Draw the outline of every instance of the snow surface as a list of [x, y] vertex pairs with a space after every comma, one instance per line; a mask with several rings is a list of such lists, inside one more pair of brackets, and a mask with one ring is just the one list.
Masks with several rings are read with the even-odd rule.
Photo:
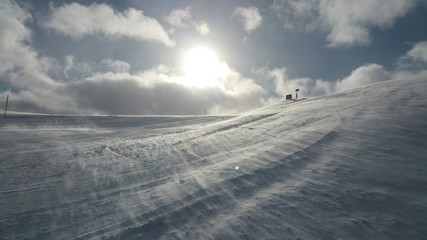
[[0, 239], [257, 239], [427, 239], [427, 76], [417, 78], [386, 82], [323, 97], [282, 102], [236, 117], [225, 116], [149, 117], [100, 116], [96, 117], [34, 115], [12, 114], [0, 123]]

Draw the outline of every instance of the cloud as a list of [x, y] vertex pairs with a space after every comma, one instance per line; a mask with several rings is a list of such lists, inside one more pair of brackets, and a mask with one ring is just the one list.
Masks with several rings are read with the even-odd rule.
[[319, 20], [319, 6], [320, 0], [274, 0], [270, 8], [284, 21], [285, 28], [290, 29], [298, 29], [302, 28], [305, 30], [312, 30], [317, 27], [315, 23]]
[[262, 106], [267, 99], [266, 91], [249, 79], [244, 78], [234, 70], [230, 69], [226, 77], [221, 80], [223, 87], [196, 88], [184, 84], [185, 76], [180, 75], [178, 70], [169, 68], [163, 65], [134, 74], [126, 73], [98, 73], [88, 78], [65, 85], [63, 89], [64, 94], [75, 100], [80, 108], [102, 114], [202, 114], [205, 108], [210, 113], [238, 113]]
[[192, 18], [191, 11], [191, 7], [188, 6], [184, 9], [179, 9], [171, 11], [171, 13], [167, 16], [165, 18], [168, 23], [173, 27], [178, 28], [185, 28], [189, 26], [189, 22], [190, 22]]
[[118, 12], [108, 5], [104, 4], [94, 4], [87, 6], [81, 5], [77, 3], [73, 3], [63, 5], [57, 8], [53, 8], [50, 15], [43, 25], [58, 32], [77, 39], [87, 35], [102, 34], [109, 37], [127, 37], [142, 41], [154, 41], [162, 43], [170, 47], [176, 44], [169, 36], [165, 30], [156, 19], [144, 15], [143, 11], [132, 8], [130, 8], [122, 12]]
[[412, 45], [411, 49], [407, 51], [404, 55], [400, 57], [396, 64], [397, 66], [397, 70], [394, 74], [396, 78], [404, 78], [411, 77], [414, 75], [427, 75], [427, 41], [422, 41]]
[[267, 102], [269, 97], [266, 91], [252, 80], [244, 77], [226, 64], [222, 62], [223, 73], [216, 79], [219, 84], [208, 87], [202, 87], [189, 83], [181, 69], [168, 67], [163, 64], [150, 69], [133, 73], [129, 73], [129, 66], [126, 62], [110, 59], [103, 59], [99, 63], [91, 62], [77, 62], [74, 57], [68, 56], [64, 59], [64, 65], [68, 65], [67, 75], [70, 80], [61, 82], [51, 81], [44, 83], [45, 75], [32, 76], [26, 75], [13, 77], [14, 86], [20, 90], [12, 95], [15, 110], [23, 111], [51, 113], [126, 114], [202, 114], [205, 108], [210, 114], [230, 114], [239, 113], [262, 106]]
[[79, 80], [60, 82], [45, 81], [46, 76], [22, 75], [10, 76], [17, 91], [7, 93], [11, 95], [11, 110], [20, 111], [48, 113], [110, 114], [199, 114], [203, 114], [205, 109], [211, 114], [232, 114], [239, 113], [263, 106], [270, 99], [266, 91], [252, 80], [244, 77], [236, 71], [230, 68], [225, 76], [218, 80], [222, 84], [218, 86], [206, 87], [199, 87], [186, 84], [185, 76], [179, 70], [160, 65], [154, 68], [132, 74], [128, 72], [95, 72], [90, 76]]
[[284, 68], [279, 68], [269, 69], [266, 67], [262, 67], [264, 68], [252, 69], [252, 73], [256, 75], [265, 79], [271, 83], [273, 83], [273, 86], [268, 86], [267, 89], [274, 89], [274, 93], [280, 96], [284, 95], [286, 91], [289, 91], [289, 89], [286, 89], [286, 85], [287, 77], [285, 73], [286, 69]]
[[275, 95], [281, 98], [286, 94], [291, 94], [295, 92], [295, 89], [300, 89], [299, 96], [303, 97], [310, 96], [319, 96], [352, 89], [375, 83], [397, 78], [402, 76], [407, 77], [412, 76], [419, 73], [412, 73], [396, 71], [386, 71], [383, 66], [376, 64], [368, 64], [359, 67], [352, 71], [350, 75], [340, 80], [334, 81], [327, 81], [320, 79], [313, 79], [305, 77], [299, 78], [289, 78], [286, 73], [286, 68], [272, 68], [272, 69], [265, 67], [251, 70], [252, 72], [266, 82], [272, 83], [274, 85], [264, 87], [267, 89], [274, 89]]
[[[130, 72], [130, 64], [122, 60], [109, 58], [98, 61], [80, 61], [75, 57], [70, 55], [58, 60], [42, 56], [31, 45], [31, 31], [25, 24], [32, 20], [31, 15], [12, 1], [0, 1], [0, 78], [9, 90], [0, 94], [2, 98], [7, 94], [11, 95], [10, 110], [19, 111], [49, 113], [110, 114], [202, 114], [206, 108], [210, 114], [239, 113], [262, 106], [287, 93], [293, 93], [296, 88], [301, 89], [300, 94], [304, 96], [310, 92], [310, 96], [327, 94], [337, 90], [343, 90], [392, 78], [398, 74], [413, 74], [421, 72], [388, 71], [378, 64], [365, 65], [354, 70], [349, 76], [338, 82], [329, 82], [307, 78], [288, 78], [285, 67], [271, 69], [266, 67], [253, 70], [258, 82], [243, 75], [223, 62], [220, 63], [221, 73], [215, 77], [218, 84], [203, 87], [191, 83], [181, 69], [161, 65], [137, 72]], [[425, 41], [415, 44], [401, 59], [409, 63], [425, 64]], [[125, 16], [125, 12], [113, 14]]]
[[406, 54], [404, 58], [411, 60], [411, 61], [420, 63], [427, 64], [427, 41], [422, 41], [424, 42], [421, 42], [414, 44], [413, 48]]
[[371, 84], [388, 80], [392, 79], [392, 74], [385, 70], [383, 66], [376, 64], [369, 64], [360, 67], [352, 71], [350, 75], [342, 80], [336, 83], [336, 91], [342, 91], [347, 90]]
[[427, 64], [427, 41], [423, 41], [423, 42], [416, 43], [410, 51], [406, 54], [406, 58], [408, 58], [413, 61], [425, 64]]
[[399, 69], [413, 70], [427, 68], [427, 41], [423, 41], [415, 44], [412, 47], [406, 54], [399, 59], [398, 65]]
[[[251, 79], [244, 76], [224, 63], [222, 62], [223, 74], [219, 75], [217, 81], [221, 84], [203, 88], [186, 84], [186, 77], [180, 69], [172, 68], [162, 65], [132, 74], [125, 71], [107, 71], [94, 73], [87, 78], [58, 86], [55, 90], [73, 101], [80, 111], [103, 114], [202, 114], [205, 108], [210, 114], [225, 113], [240, 113], [269, 103], [278, 99], [283, 99], [284, 94], [294, 94], [296, 89], [300, 89], [299, 97], [314, 96], [319, 96], [339, 91], [343, 91], [403, 76], [407, 77], [422, 73], [422, 71], [410, 73], [397, 70], [388, 72], [383, 66], [376, 64], [367, 64], [354, 69], [347, 77], [337, 81], [326, 81], [319, 79], [313, 79], [305, 77], [297, 78], [288, 78], [286, 67], [278, 68], [272, 68], [264, 67], [251, 70], [258, 80], [266, 86], [261, 86]], [[412, 49], [405, 54], [418, 61], [425, 60], [417, 53], [424, 49], [422, 42], [414, 45]], [[116, 62], [112, 60], [101, 61], [100, 66], [105, 62]], [[274, 93], [268, 93], [269, 88]]]
[[413, 8], [417, 4], [417, 0], [320, 0], [274, 0], [271, 7], [279, 17], [283, 19], [287, 28], [295, 29], [302, 28], [309, 31], [317, 29], [318, 30], [328, 32], [327, 39], [329, 47], [346, 47], [356, 45], [368, 45], [371, 41], [371, 36], [370, 31], [373, 27], [382, 29], [391, 27], [398, 18], [403, 16]]
[[234, 16], [238, 17], [241, 22], [243, 23], [245, 31], [249, 33], [251, 32], [260, 26], [261, 26], [262, 21], [262, 17], [256, 7], [246, 7], [248, 8], [241, 7], [237, 7], [234, 9], [233, 16]]
[[130, 67], [129, 63], [120, 60], [108, 59], [103, 59], [101, 62], [101, 66], [105, 72], [129, 72], [130, 68]]
[[194, 28], [200, 35], [204, 36], [208, 36], [211, 32], [210, 28], [207, 22], [204, 21], [198, 22], [194, 20], [193, 19], [191, 12], [191, 8], [192, 7], [188, 6], [186, 8], [182, 9], [177, 9], [170, 12], [165, 18], [166, 22], [170, 23], [169, 24], [172, 28], [172, 32], [179, 28], [183, 28], [194, 27]]
[[353, 1], [342, 1], [323, 1], [321, 5], [321, 12], [327, 24], [331, 27], [331, 31], [327, 37], [330, 43], [329, 46], [342, 46], [359, 44], [362, 45], [370, 43], [370, 37], [369, 28], [375, 27], [380, 28], [386, 28], [391, 26], [397, 18], [405, 15], [417, 1], [405, 0], [375, 0]]
[[411, 49], [406, 52], [403, 56], [398, 59], [397, 64], [397, 68], [392, 70], [387, 70], [382, 66], [374, 63], [361, 66], [352, 71], [351, 74], [343, 79], [336, 82], [335, 91], [343, 91], [375, 83], [392, 79], [411, 78], [420, 75], [427, 75], [427, 41], [423, 41], [414, 44]]
[[[24, 23], [31, 20], [31, 15], [14, 2], [0, 1], [0, 30], [0, 47], [1, 55], [0, 78], [10, 90], [0, 93], [0, 98], [10, 94], [10, 110], [15, 111], [50, 113], [107, 114], [203, 114], [205, 109], [212, 114], [239, 113], [262, 106], [267, 102], [269, 97], [266, 91], [251, 79], [244, 77], [225, 63], [220, 63], [224, 71], [217, 79], [218, 85], [207, 87], [200, 87], [189, 84], [182, 70], [161, 65], [144, 71], [130, 73], [130, 65], [126, 62], [115, 59], [104, 59], [98, 62], [86, 61], [80, 62], [73, 56], [66, 56], [61, 60], [52, 59], [41, 56], [31, 46], [31, 31]], [[92, 5], [94, 15], [99, 15], [99, 8], [110, 11], [109, 7], [105, 5]], [[59, 15], [52, 14], [52, 17], [60, 16], [61, 11], [71, 6], [86, 8], [79, 5], [67, 5], [55, 10]], [[127, 13], [114, 15], [126, 16]], [[85, 10], [77, 14], [85, 14]]]
[[25, 23], [32, 20], [31, 15], [23, 10], [13, 1], [0, 1], [0, 75], [13, 70], [24, 68], [38, 69], [42, 67], [40, 62], [37, 59], [37, 53], [25, 43], [31, 41], [31, 31], [26, 28]]
[[198, 33], [204, 36], [208, 36], [211, 32], [211, 31], [208, 24], [206, 22], [202, 22], [196, 25], [196, 29]]
[[293, 94], [296, 89], [300, 89], [299, 96], [303, 97], [306, 96], [318, 96], [322, 95], [329, 94], [335, 91], [335, 87], [334, 83], [329, 82], [321, 80], [320, 79], [316, 80], [309, 78], [289, 78], [286, 73], [286, 68], [276, 68], [270, 69], [266, 67], [262, 67], [264, 68], [253, 69], [252, 72], [259, 77], [268, 82], [273, 83], [273, 86], [267, 86], [266, 89], [274, 89], [275, 94], [281, 98], [283, 98], [287, 94]]
[[4, 98], [6, 94], [10, 94], [9, 105], [9, 109], [12, 111], [45, 113], [88, 113], [83, 109], [81, 109], [76, 105], [74, 101], [60, 91], [64, 84], [55, 82], [48, 78], [44, 75], [40, 74], [37, 75], [25, 73], [20, 73], [9, 76], [14, 90], [0, 93]]
[[66, 106], [70, 109], [73, 108], [63, 97], [57, 94], [50, 94], [51, 90], [56, 88], [60, 85], [47, 76], [43, 71], [48, 71], [53, 63], [50, 59], [39, 55], [29, 44], [31, 41], [31, 32], [25, 24], [33, 19], [30, 14], [19, 6], [15, 1], [0, 1], [0, 81], [3, 81], [2, 85], [10, 90], [0, 93], [1, 99], [5, 99], [7, 94], [11, 95], [10, 108], [25, 111], [57, 111], [60, 109], [47, 109], [44, 106], [54, 102], [59, 105]]
[[74, 56], [69, 55], [64, 57], [63, 63], [57, 63], [57, 69], [62, 69], [61, 73], [56, 72], [55, 76], [66, 81], [79, 79], [83, 79], [92, 75], [98, 72], [112, 72], [116, 73], [125, 72], [129, 72], [130, 68], [130, 64], [126, 62], [119, 60], [110, 59], [110, 58], [106, 59], [102, 59], [99, 63], [91, 61], [78, 62]]

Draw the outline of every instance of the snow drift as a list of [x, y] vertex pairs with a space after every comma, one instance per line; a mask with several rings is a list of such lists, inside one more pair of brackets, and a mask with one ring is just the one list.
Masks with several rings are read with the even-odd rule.
[[7, 239], [238, 239], [423, 239], [427, 234], [427, 76], [386, 82], [323, 97], [281, 102], [240, 116], [136, 117], [105, 116], [101, 117], [30, 115], [13, 114], [0, 122], [0, 239]]

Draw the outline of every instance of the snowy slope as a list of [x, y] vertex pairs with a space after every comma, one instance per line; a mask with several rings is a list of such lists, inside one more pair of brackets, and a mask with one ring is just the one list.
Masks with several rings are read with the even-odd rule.
[[15, 114], [0, 123], [0, 239], [97, 239], [101, 238], [112, 239], [425, 239], [427, 232], [427, 76], [386, 82], [324, 97], [282, 102], [236, 117], [197, 116], [181, 117], [99, 117], [28, 115]]

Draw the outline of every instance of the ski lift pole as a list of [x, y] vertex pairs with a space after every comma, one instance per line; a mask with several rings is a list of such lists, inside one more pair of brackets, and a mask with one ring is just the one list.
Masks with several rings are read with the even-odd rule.
[[8, 103], [9, 95], [7, 95], [7, 99], [6, 102], [5, 107], [4, 120], [6, 118], [7, 114]]

